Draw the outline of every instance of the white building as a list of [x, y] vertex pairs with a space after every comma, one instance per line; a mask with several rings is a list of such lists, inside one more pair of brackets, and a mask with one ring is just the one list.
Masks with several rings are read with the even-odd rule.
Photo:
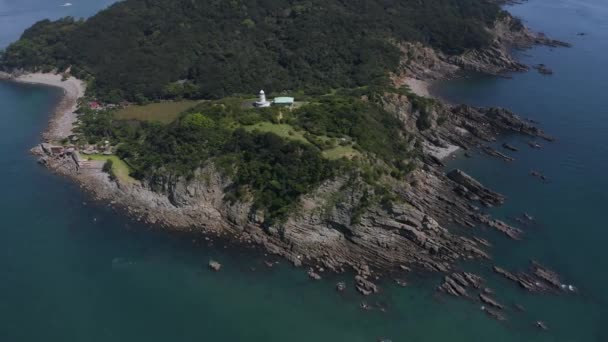
[[258, 107], [270, 107], [271, 105], [272, 104], [268, 101], [267, 101], [265, 93], [263, 90], [260, 90], [259, 97], [258, 101], [255, 102], [255, 106]]

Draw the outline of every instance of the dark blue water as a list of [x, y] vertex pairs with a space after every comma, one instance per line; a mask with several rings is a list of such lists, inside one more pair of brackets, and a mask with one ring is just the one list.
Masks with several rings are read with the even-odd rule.
[[[67, 16], [71, 16], [77, 18], [82, 18], [87, 17], [117, 1], [114, 0], [77, 0], [73, 1], [55, 0], [0, 0], [0, 48], [5, 46], [16, 39], [23, 31], [37, 21], [44, 19], [55, 19]], [[61, 6], [67, 3], [72, 3], [72, 6]]]
[[[546, 63], [556, 72], [549, 77], [531, 73], [513, 75], [513, 79], [478, 78], [455, 81], [442, 85], [438, 91], [452, 101], [484, 105], [502, 105], [541, 122], [543, 128], [560, 139], [553, 144], [545, 143], [542, 150], [528, 149], [525, 138], [510, 135], [504, 139], [521, 148], [512, 164], [479, 156], [452, 162], [509, 197], [507, 204], [494, 213], [507, 218], [528, 210], [539, 222], [538, 226], [527, 228], [525, 241], [513, 242], [490, 231], [486, 233], [495, 244], [495, 262], [514, 269], [525, 268], [531, 256], [564, 274], [564, 280], [581, 288], [580, 296], [531, 296], [499, 278], [489, 278], [503, 304], [522, 303], [528, 310], [524, 313], [509, 312], [510, 320], [504, 324], [487, 319], [475, 303], [434, 296], [438, 278], [409, 279], [414, 285], [403, 289], [384, 283], [382, 296], [369, 300], [372, 305], [376, 300], [387, 306], [387, 312], [359, 310], [360, 297], [350, 288], [343, 297], [333, 290], [339, 276], [319, 282], [311, 282], [303, 271], [282, 263], [269, 271], [262, 265], [263, 254], [231, 248], [220, 241], [209, 247], [202, 237], [178, 236], [157, 231], [115, 213], [102, 203], [94, 203], [76, 185], [39, 167], [27, 151], [36, 143], [61, 92], [57, 89], [0, 83], [0, 255], [0, 341], [373, 341], [382, 336], [400, 341], [608, 341], [604, 326], [608, 323], [607, 298], [603, 288], [608, 281], [605, 246], [608, 239], [603, 215], [608, 207], [606, 171], [608, 167], [608, 112], [605, 105], [608, 75], [603, 66], [608, 45], [608, 7], [600, 0], [563, 1], [536, 0], [509, 9], [527, 20], [530, 26], [576, 44], [572, 49], [536, 48], [520, 56], [528, 63]], [[39, 18], [67, 15], [86, 16], [107, 5], [107, 1], [77, 1], [68, 9], [42, 0], [12, 1], [0, 0], [0, 42], [14, 40], [21, 30]], [[534, 168], [543, 171], [552, 181], [544, 185], [526, 174]], [[206, 264], [211, 257], [223, 262], [225, 268], [217, 274], [206, 270]], [[543, 318], [552, 330], [540, 333], [532, 323]], [[473, 266], [486, 274], [490, 264]]]
[[[511, 164], [485, 158], [461, 159], [450, 165], [461, 167], [509, 197], [508, 203], [495, 212], [507, 217], [526, 211], [539, 219], [540, 227], [528, 229], [526, 241], [520, 244], [503, 243], [499, 245], [497, 254], [502, 262], [514, 265], [524, 265], [530, 255], [557, 269], [582, 290], [581, 301], [576, 303], [566, 300], [558, 307], [548, 305], [545, 314], [557, 317], [562, 316], [563, 330], [580, 331], [580, 336], [570, 335], [571, 341], [607, 341], [608, 335], [602, 329], [608, 319], [606, 285], [608, 281], [608, 259], [605, 254], [608, 237], [605, 215], [608, 205], [608, 112], [606, 97], [608, 89], [608, 73], [606, 66], [608, 47], [608, 2], [593, 0], [561, 1], [534, 0], [523, 5], [510, 7], [511, 12], [524, 18], [533, 29], [574, 44], [572, 49], [537, 48], [519, 53], [520, 59], [529, 64], [545, 63], [556, 72], [551, 76], [544, 76], [534, 72], [513, 75], [513, 79], [507, 80], [485, 77], [458, 80], [441, 85], [437, 91], [451, 101], [487, 106], [494, 105], [506, 107], [540, 122], [543, 129], [559, 139], [554, 143], [539, 142], [545, 147], [540, 150], [531, 150], [525, 143], [530, 140], [517, 136], [508, 136], [505, 140], [520, 148], [522, 152], [512, 153], [517, 160]], [[550, 183], [544, 184], [527, 175], [531, 170], [540, 170], [550, 179]], [[568, 315], [551, 311], [558, 308]]]

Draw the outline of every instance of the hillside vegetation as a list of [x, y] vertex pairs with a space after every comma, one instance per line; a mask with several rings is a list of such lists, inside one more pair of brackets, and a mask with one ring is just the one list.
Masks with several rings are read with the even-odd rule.
[[394, 43], [398, 41], [419, 41], [450, 54], [488, 45], [491, 39], [486, 29], [502, 14], [494, 1], [478, 0], [235, 0], [126, 0], [116, 4], [85, 21], [66, 18], [53, 22], [44, 19], [25, 31], [20, 40], [8, 47], [0, 59], [2, 69], [50, 70], [55, 69], [62, 71], [71, 66], [74, 75], [91, 81], [90, 89], [103, 101], [116, 103], [124, 99], [141, 102], [162, 98], [221, 98], [238, 93], [255, 93], [261, 88], [276, 92], [284, 90], [303, 90], [311, 94], [326, 93], [329, 89], [384, 83], [388, 72], [396, 68], [400, 55]]
[[157, 122], [117, 119], [115, 110], [96, 111], [85, 108], [81, 109], [78, 131], [90, 144], [109, 140], [117, 147], [116, 154], [131, 167], [130, 176], [162, 189], [166, 183], [179, 178], [193, 178], [197, 170], [213, 163], [224, 175], [231, 178], [233, 186], [226, 190], [226, 200], [252, 200], [257, 208], [264, 211], [269, 221], [285, 218], [300, 195], [310, 192], [325, 180], [338, 176], [358, 175], [372, 186], [383, 186], [382, 177], [401, 179], [412, 170], [412, 162], [419, 152], [415, 139], [407, 134], [399, 120], [392, 114], [384, 110], [380, 103], [362, 99], [358, 90], [355, 94], [348, 92], [324, 96], [299, 108], [291, 110], [277, 107], [265, 108], [245, 108], [240, 98], [230, 98], [214, 101], [204, 101], [183, 113], [169, 125]]

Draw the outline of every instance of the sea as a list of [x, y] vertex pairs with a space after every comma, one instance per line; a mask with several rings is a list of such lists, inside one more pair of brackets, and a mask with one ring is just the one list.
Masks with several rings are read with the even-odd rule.
[[[506, 306], [508, 321], [500, 322], [487, 318], [476, 301], [438, 296], [435, 290], [442, 277], [431, 274], [409, 275], [407, 288], [398, 287], [389, 278], [381, 282], [382, 294], [365, 299], [354, 292], [352, 275], [326, 275], [322, 281], [310, 281], [305, 272], [261, 251], [235, 247], [224, 241], [208, 241], [202, 236], [171, 234], [128, 218], [103, 203], [95, 202], [75, 184], [40, 167], [27, 151], [41, 140], [40, 135], [61, 95], [61, 90], [47, 87], [0, 82], [0, 291], [0, 342], [78, 341], [159, 341], [351, 341], [553, 341], [608, 342], [608, 209], [608, 3], [604, 0], [532, 0], [506, 8], [523, 19], [529, 27], [573, 44], [572, 48], [537, 47], [516, 53], [525, 64], [545, 64], [555, 72], [547, 77], [534, 71], [513, 74], [508, 78], [475, 76], [443, 82], [432, 91], [453, 103], [504, 107], [539, 122], [540, 127], [558, 139], [553, 143], [538, 141], [542, 149], [529, 148], [530, 138], [514, 134], [502, 136], [496, 146], [506, 142], [519, 148], [510, 164], [472, 151], [472, 158], [458, 157], [448, 162], [447, 169], [459, 167], [508, 197], [506, 204], [491, 213], [511, 222], [525, 211], [535, 217], [535, 223], [524, 227], [524, 240], [514, 242], [490, 230], [478, 229], [492, 244], [493, 261], [458, 266], [484, 274], [497, 299]], [[108, 6], [113, 1], [75, 0], [69, 7], [62, 1], [36, 0], [0, 0], [0, 48], [7, 45], [36, 20], [66, 16], [87, 17]], [[493, 263], [515, 271], [527, 269], [531, 258], [559, 272], [565, 283], [575, 285], [579, 293], [563, 295], [532, 295], [490, 272]], [[206, 269], [211, 258], [224, 264], [220, 273]], [[545, 183], [529, 175], [535, 169], [548, 177]], [[348, 287], [344, 293], [336, 293], [335, 283], [345, 281]], [[541, 332], [533, 322], [543, 320], [550, 330]], [[363, 300], [375, 309], [361, 310]], [[516, 303], [526, 308], [524, 312], [515, 309]], [[277, 262], [270, 269], [264, 261]]]

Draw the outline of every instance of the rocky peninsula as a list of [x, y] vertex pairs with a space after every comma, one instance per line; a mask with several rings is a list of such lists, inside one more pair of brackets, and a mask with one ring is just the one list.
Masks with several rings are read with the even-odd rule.
[[[504, 160], [513, 160], [510, 156], [486, 146], [501, 134], [515, 133], [527, 138], [539, 138], [550, 142], [554, 139], [532, 123], [505, 109], [452, 105], [434, 99], [422, 110], [418, 103], [419, 98], [429, 96], [427, 85], [435, 81], [456, 77], [465, 72], [479, 72], [496, 75], [512, 72], [525, 71], [530, 68], [512, 57], [510, 50], [540, 44], [555, 46], [568, 46], [528, 30], [512, 17], [507, 16], [497, 21], [491, 31], [493, 42], [489, 47], [467, 51], [457, 55], [449, 55], [420, 43], [397, 42], [402, 55], [397, 72], [391, 75], [394, 88], [402, 88], [405, 84], [416, 94], [388, 92], [381, 95], [382, 108], [397, 117], [405, 129], [421, 147], [422, 153], [414, 162], [415, 168], [402, 180], [387, 178], [394, 200], [388, 202], [368, 201], [368, 197], [380, 197], [378, 190], [364, 181], [363, 177], [336, 177], [326, 180], [312, 191], [298, 198], [295, 211], [281, 223], [271, 222], [249, 201], [226, 201], [225, 192], [235, 181], [211, 163], [197, 169], [193, 177], [161, 177], [126, 183], [103, 172], [103, 163], [88, 160], [74, 143], [77, 100], [84, 95], [84, 84], [72, 77], [62, 80], [60, 75], [26, 74], [15, 80], [62, 87], [66, 93], [44, 136], [45, 143], [31, 149], [43, 165], [56, 172], [76, 180], [97, 199], [124, 210], [139, 220], [160, 225], [167, 229], [222, 236], [246, 245], [259, 245], [271, 253], [282, 256], [298, 267], [305, 265], [314, 268], [308, 273], [314, 278], [325, 272], [354, 272], [358, 291], [367, 296], [381, 290], [374, 282], [384, 277], [407, 277], [408, 272], [420, 270], [447, 274], [439, 290], [452, 295], [469, 297], [467, 287], [480, 292], [475, 298], [486, 305], [488, 315], [503, 320], [502, 305], [491, 296], [491, 289], [482, 288], [483, 281], [479, 275], [458, 271], [458, 263], [467, 260], [491, 260], [491, 243], [475, 234], [483, 228], [493, 229], [514, 240], [526, 238], [522, 230], [487, 214], [483, 209], [503, 204], [506, 198], [460, 170], [445, 171], [442, 160], [458, 150], [479, 150]], [[533, 275], [514, 274], [497, 266], [494, 270], [509, 280], [540, 289], [561, 288], [561, 280], [551, 271], [534, 263]]]

